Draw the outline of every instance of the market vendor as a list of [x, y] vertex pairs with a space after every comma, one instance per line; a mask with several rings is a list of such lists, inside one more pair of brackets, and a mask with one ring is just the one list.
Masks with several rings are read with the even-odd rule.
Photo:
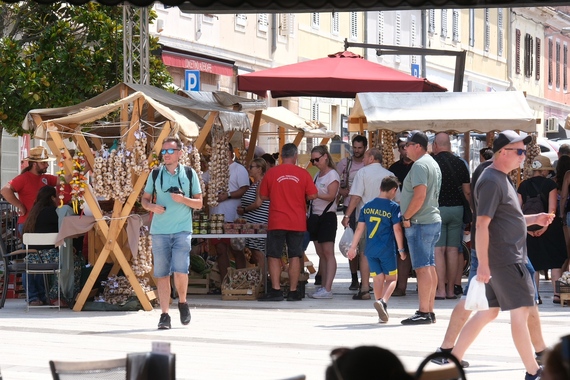
[[[142, 198], [142, 205], [145, 209], [154, 213], [151, 224], [150, 233], [153, 241], [152, 250], [154, 262], [154, 274], [158, 290], [158, 296], [162, 313], [157, 329], [171, 329], [171, 321], [168, 313], [169, 309], [171, 289], [170, 282], [170, 275], [174, 272], [174, 283], [179, 295], [178, 305], [181, 323], [185, 325], [189, 324], [191, 317], [189, 307], [186, 300], [190, 259], [192, 224], [192, 209], [201, 209], [203, 204], [199, 179], [195, 171], [190, 168], [192, 177], [188, 179], [187, 171], [179, 162], [181, 156], [186, 153], [182, 149], [182, 142], [176, 137], [168, 137], [163, 141], [161, 153], [163, 160], [163, 164], [160, 168], [156, 181], [151, 176], [147, 181]], [[157, 200], [152, 200], [154, 192]]]
[[[229, 171], [228, 192], [222, 192], [218, 194], [218, 205], [210, 209], [210, 214], [221, 214], [225, 215], [224, 220], [227, 223], [232, 223], [238, 218], [237, 209], [240, 206], [241, 198], [249, 187], [250, 183], [248, 171], [244, 166], [234, 161], [234, 153], [232, 144], [228, 143], [227, 155], [228, 159]], [[237, 269], [246, 268], [246, 262], [244, 252], [232, 249], [230, 243], [230, 239], [214, 239], [212, 243], [215, 247], [219, 272], [222, 280], [223, 280], [227, 273], [227, 268], [230, 266], [229, 251], [231, 251], [234, 257]], [[211, 178], [212, 182], [216, 178]]]

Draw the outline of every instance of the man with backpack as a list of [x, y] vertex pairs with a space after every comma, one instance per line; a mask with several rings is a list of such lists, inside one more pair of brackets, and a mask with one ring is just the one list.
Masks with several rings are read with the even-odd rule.
[[[189, 307], [186, 301], [186, 296], [188, 284], [188, 271], [190, 260], [192, 225], [192, 209], [201, 209], [203, 204], [199, 180], [196, 173], [193, 169], [189, 170], [178, 162], [184, 153], [182, 143], [177, 137], [168, 137], [163, 141], [161, 153], [163, 164], [147, 181], [141, 201], [144, 208], [154, 214], [152, 219], [150, 233], [152, 237], [152, 249], [154, 265], [154, 276], [156, 280], [160, 305], [162, 313], [157, 329], [171, 329], [171, 320], [169, 314], [171, 288], [170, 283], [170, 275], [174, 272], [174, 283], [179, 295], [178, 307], [182, 324], [187, 325], [191, 319]], [[156, 199], [152, 198], [156, 193]]]

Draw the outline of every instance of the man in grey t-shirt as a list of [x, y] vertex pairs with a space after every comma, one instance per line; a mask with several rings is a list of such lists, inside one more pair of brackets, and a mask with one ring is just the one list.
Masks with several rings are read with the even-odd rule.
[[531, 277], [525, 265], [527, 260], [526, 247], [526, 237], [527, 225], [536, 224], [547, 227], [552, 221], [555, 215], [543, 213], [532, 215], [523, 215], [515, 189], [509, 177], [510, 172], [520, 166], [525, 158], [526, 151], [525, 146], [531, 140], [530, 136], [524, 137], [513, 131], [508, 130], [499, 134], [493, 143], [494, 158], [493, 163], [481, 175], [474, 189], [474, 195], [476, 214], [476, 251], [478, 260], [477, 279], [486, 283], [486, 293], [489, 303], [489, 310], [481, 311], [464, 326], [460, 340], [452, 352], [460, 358], [464, 356], [465, 351], [486, 324], [497, 317], [499, 309], [510, 311], [513, 340], [527, 372], [524, 380], [533, 380], [539, 378], [542, 370], [537, 363], [534, 354], [527, 323], [530, 308], [534, 306], [534, 289]]

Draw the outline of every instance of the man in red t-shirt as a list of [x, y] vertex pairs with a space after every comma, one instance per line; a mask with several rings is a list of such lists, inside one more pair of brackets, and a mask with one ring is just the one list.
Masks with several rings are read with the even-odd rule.
[[259, 191], [261, 199], [270, 201], [266, 250], [268, 261], [268, 270], [271, 278], [272, 288], [258, 300], [263, 301], [283, 301], [283, 295], [280, 289], [281, 259], [284, 244], [287, 243], [289, 262], [288, 275], [289, 273], [290, 290], [287, 297], [288, 301], [302, 301], [302, 295], [296, 290], [301, 267], [301, 259], [303, 255], [303, 240], [306, 229], [306, 201], [315, 199], [318, 191], [309, 173], [304, 169], [296, 165], [298, 154], [297, 148], [292, 142], [284, 145], [281, 152], [282, 164], [271, 168], [264, 177], [260, 185]]
[[46, 174], [49, 162], [55, 160], [54, 156], [49, 155], [45, 147], [39, 146], [30, 149], [29, 156], [24, 159], [28, 161], [28, 165], [20, 174], [10, 181], [2, 188], [1, 193], [5, 200], [18, 209], [19, 218], [18, 219], [19, 232], [21, 233], [20, 228], [25, 222], [28, 214], [32, 207], [39, 191], [43, 187], [48, 185], [53, 186], [57, 186], [57, 176]]

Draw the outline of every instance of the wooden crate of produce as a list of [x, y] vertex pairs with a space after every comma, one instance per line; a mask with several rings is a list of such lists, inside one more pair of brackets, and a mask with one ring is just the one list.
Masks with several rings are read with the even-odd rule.
[[256, 300], [261, 292], [261, 285], [262, 279], [260, 267], [256, 267], [252, 268], [239, 269], [229, 268], [222, 284], [222, 300]]
[[210, 290], [210, 278], [209, 274], [204, 274], [204, 275], [196, 273], [191, 271], [189, 275], [187, 294], [208, 294]]

